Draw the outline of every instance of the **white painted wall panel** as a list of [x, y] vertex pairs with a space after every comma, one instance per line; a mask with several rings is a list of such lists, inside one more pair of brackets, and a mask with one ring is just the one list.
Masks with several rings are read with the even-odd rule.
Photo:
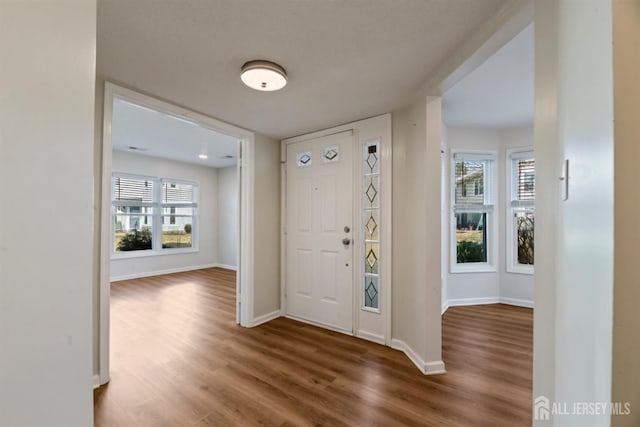
[[94, 203], [93, 194], [94, 163], [93, 158], [94, 95], [96, 35], [96, 1], [61, 0], [54, 2], [0, 1], [0, 50], [2, 57], [0, 74], [0, 199], [0, 317], [0, 425], [16, 427], [48, 425], [54, 427], [84, 427], [93, 425], [92, 372], [92, 250]]
[[217, 169], [217, 188], [218, 228], [217, 251], [217, 263], [226, 266], [233, 267], [237, 267], [237, 256], [239, 237], [238, 187], [237, 166]]

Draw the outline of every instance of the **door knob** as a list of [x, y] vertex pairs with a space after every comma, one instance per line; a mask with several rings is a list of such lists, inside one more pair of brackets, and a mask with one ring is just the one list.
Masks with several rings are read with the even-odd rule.
[[345, 245], [349, 245], [351, 241], [350, 240], [349, 238], [343, 238], [342, 242], [344, 246]]

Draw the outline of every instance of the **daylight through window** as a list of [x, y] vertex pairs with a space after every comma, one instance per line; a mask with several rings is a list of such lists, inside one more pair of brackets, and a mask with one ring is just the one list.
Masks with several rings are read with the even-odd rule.
[[194, 183], [150, 177], [119, 174], [114, 173], [112, 179], [113, 254], [119, 254], [135, 251], [149, 251], [148, 254], [159, 253], [165, 250], [175, 250], [195, 247], [197, 200], [198, 185]]
[[533, 273], [534, 257], [534, 230], [535, 208], [535, 165], [534, 154], [531, 150], [525, 152], [510, 152], [509, 159], [511, 172], [510, 177], [510, 204], [508, 213], [511, 220], [508, 224], [507, 230], [509, 246], [507, 264], [508, 272]]
[[456, 272], [459, 266], [466, 265], [465, 272], [481, 264], [489, 265], [491, 260], [491, 241], [493, 205], [490, 191], [486, 191], [490, 186], [492, 178], [492, 170], [493, 156], [489, 154], [486, 155], [455, 153], [452, 166], [454, 231], [455, 263], [452, 259], [452, 270]]

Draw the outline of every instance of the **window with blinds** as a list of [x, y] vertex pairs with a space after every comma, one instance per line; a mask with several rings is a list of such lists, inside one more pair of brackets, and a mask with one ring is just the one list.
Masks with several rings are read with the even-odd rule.
[[194, 214], [197, 205], [195, 198], [195, 188], [194, 184], [176, 182], [167, 180], [162, 180], [162, 245], [163, 249], [174, 248], [185, 248], [192, 247], [193, 241], [191, 240]]
[[195, 223], [197, 208], [197, 184], [188, 182], [180, 182], [158, 178], [114, 173], [112, 179], [113, 254], [118, 254], [134, 251], [160, 252], [165, 249], [194, 248]]
[[534, 158], [524, 159], [515, 158], [517, 159], [512, 159], [512, 179], [514, 192], [513, 196], [513, 200], [522, 201], [533, 201], [535, 198], [535, 162]]
[[511, 198], [508, 214], [512, 221], [507, 221], [507, 234], [509, 243], [507, 253], [507, 270], [511, 272], [532, 274], [534, 262], [534, 233], [535, 211], [535, 161], [533, 151], [511, 151], [509, 155], [510, 171], [510, 178], [509, 182]]

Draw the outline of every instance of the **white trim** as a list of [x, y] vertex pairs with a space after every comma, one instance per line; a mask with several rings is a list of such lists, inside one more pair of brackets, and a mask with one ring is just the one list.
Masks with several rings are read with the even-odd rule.
[[442, 315], [448, 310], [449, 306], [449, 303], [450, 302], [446, 301], [442, 304], [441, 309], [441, 315]]
[[500, 297], [483, 297], [481, 298], [473, 298], [453, 299], [449, 299], [447, 302], [448, 307], [463, 306], [477, 305], [494, 304], [500, 303]]
[[225, 264], [215, 263], [217, 264], [213, 264], [213, 267], [225, 269], [235, 271], [237, 271], [237, 266], [234, 266]]
[[111, 278], [111, 282], [114, 282], [127, 280], [140, 278], [157, 276], [162, 275], [175, 273], [191, 271], [217, 267], [219, 264], [207, 264], [203, 265], [199, 265], [174, 268], [170, 269], [150, 271], [143, 272], [126, 275], [115, 276]]
[[424, 375], [429, 375], [442, 374], [446, 373], [444, 361], [439, 360], [426, 362], [407, 344], [403, 341], [398, 339], [391, 339], [391, 348], [404, 352], [405, 354]]
[[281, 310], [276, 310], [257, 317], [253, 319], [251, 327], [255, 327], [268, 322], [277, 318], [281, 317]]
[[287, 310], [286, 285], [286, 258], [287, 254], [286, 247], [286, 213], [287, 209], [286, 200], [287, 188], [286, 184], [287, 180], [287, 168], [286, 161], [287, 153], [286, 146], [281, 140], [281, 158], [280, 162], [281, 166], [280, 171], [281, 169], [281, 195], [280, 199], [281, 203], [280, 214], [281, 214], [280, 223], [281, 228], [280, 243], [280, 306], [281, 316], [286, 316]]
[[[498, 152], [494, 150], [479, 150], [451, 149], [449, 163], [450, 167], [449, 176], [449, 221], [450, 225], [449, 232], [449, 274], [469, 273], [497, 272], [498, 258], [499, 226], [498, 215], [494, 207], [499, 198], [498, 185], [498, 171], [497, 164]], [[487, 262], [467, 263], [457, 264], [456, 223], [456, 214], [465, 212], [480, 213], [486, 213], [486, 222], [484, 231], [486, 235]], [[459, 160], [486, 160], [486, 170], [484, 174], [484, 187], [483, 192], [484, 204], [472, 205], [455, 204], [455, 193], [456, 189], [455, 164]]]
[[239, 272], [237, 276], [237, 289], [241, 326], [251, 325], [253, 318], [253, 250], [254, 188], [255, 166], [254, 160], [255, 136], [252, 132], [139, 92], [105, 81], [103, 106], [102, 177], [100, 257], [100, 297], [99, 320], [99, 366], [100, 384], [108, 383], [110, 366], [109, 355], [110, 316], [111, 210], [112, 138], [113, 101], [115, 97], [165, 113], [181, 119], [196, 123], [200, 126], [238, 138], [239, 148], [243, 154], [238, 163], [240, 179], [240, 207]]
[[199, 249], [192, 247], [190, 248], [164, 248], [155, 250], [151, 249], [118, 252], [111, 254], [111, 260], [115, 261], [131, 259], [142, 258], [169, 256], [173, 256], [177, 255], [199, 253]]
[[356, 332], [355, 337], [378, 343], [376, 344], [386, 345], [386, 343], [385, 336], [372, 333], [360, 330]]
[[381, 308], [386, 311], [386, 317], [384, 317], [384, 345], [391, 346], [392, 324], [392, 260], [393, 256], [392, 252], [393, 202], [393, 196], [392, 189], [393, 185], [392, 154], [392, 115], [388, 114], [384, 116], [386, 121], [388, 122], [387, 131], [380, 142], [381, 151], [380, 178], [380, 189], [381, 193], [380, 214], [381, 222], [384, 226], [381, 231], [380, 242], [381, 240], [380, 252], [382, 256], [380, 268], [380, 282], [384, 291], [381, 296]]
[[101, 386], [101, 382], [100, 377], [98, 374], [94, 374], [92, 378], [93, 388], [94, 389], [96, 389], [100, 387]]
[[449, 307], [494, 304], [503, 304], [530, 308], [534, 308], [534, 301], [529, 300], [501, 297], [484, 297], [480, 298], [449, 299], [443, 306], [443, 314]]
[[240, 194], [240, 234], [239, 238], [240, 250], [240, 257], [238, 261], [238, 272], [236, 281], [238, 310], [240, 314], [240, 326], [249, 327], [253, 324], [254, 311], [253, 307], [254, 273], [253, 253], [254, 249], [254, 195], [255, 173], [255, 139], [253, 133], [249, 133], [240, 143], [242, 157], [239, 163], [241, 180], [239, 188]]
[[425, 362], [425, 375], [429, 375], [446, 374], [446, 372], [445, 365], [443, 361], [440, 360], [438, 361]]
[[499, 297], [500, 303], [515, 306], [530, 308], [534, 308], [534, 302], [530, 300], [519, 299], [513, 298]]

